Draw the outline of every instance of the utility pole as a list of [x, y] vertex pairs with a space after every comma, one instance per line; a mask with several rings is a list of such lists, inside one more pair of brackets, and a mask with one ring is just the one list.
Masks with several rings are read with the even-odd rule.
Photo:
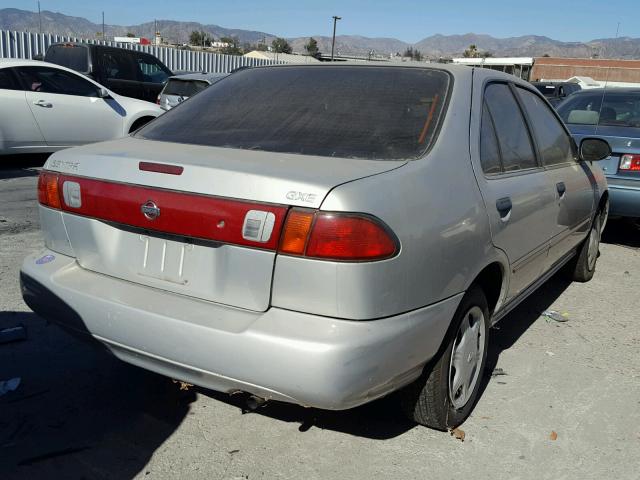
[[341, 20], [341, 17], [337, 16], [333, 16], [333, 36], [332, 41], [331, 56], [331, 60], [333, 63], [334, 59], [334, 52], [335, 42], [336, 28], [336, 24], [338, 20]]
[[42, 27], [41, 14], [41, 10], [40, 1], [37, 2], [38, 6], [38, 10], [39, 24], [39, 33], [42, 34]]
[[105, 28], [104, 15], [104, 11], [102, 11], [102, 40], [105, 41], [106, 41], [105, 34]]

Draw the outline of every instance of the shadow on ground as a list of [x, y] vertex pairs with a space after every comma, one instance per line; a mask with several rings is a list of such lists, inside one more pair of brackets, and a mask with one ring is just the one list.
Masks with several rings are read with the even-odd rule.
[[132, 478], [144, 469], [153, 453], [178, 427], [189, 411], [189, 405], [195, 398], [195, 393], [182, 391], [167, 378], [124, 364], [105, 351], [79, 342], [55, 326], [48, 325], [33, 313], [15, 312], [0, 312], [0, 328], [22, 324], [28, 328], [28, 340], [0, 345], [0, 381], [20, 376], [21, 382], [17, 389], [0, 397], [0, 468], [2, 480], [17, 478]]
[[21, 155], [11, 155], [3, 156], [0, 161], [0, 179], [16, 178], [34, 176], [36, 176], [40, 173], [34, 168], [42, 167], [46, 161], [50, 154], [23, 154]]
[[[381, 440], [395, 437], [405, 433], [416, 426], [415, 422], [408, 421], [400, 410], [398, 396], [394, 394], [387, 397], [348, 411], [328, 411], [302, 407], [279, 402], [270, 402], [249, 413], [263, 415], [281, 421], [298, 423], [301, 433], [313, 427], [332, 430], [352, 435]], [[513, 311], [498, 323], [491, 333], [486, 370], [487, 374], [481, 383], [480, 397], [488, 385], [501, 353], [512, 347], [527, 330], [539, 317], [541, 312], [549, 308], [571, 283], [559, 274], [552, 278]], [[246, 412], [248, 396], [241, 394], [230, 396], [216, 392], [200, 389], [200, 393], [237, 407]]]
[[634, 249], [640, 249], [640, 220], [636, 219], [616, 219], [614, 220], [609, 220], [603, 232], [602, 238], [602, 242], [610, 244], [614, 244]]

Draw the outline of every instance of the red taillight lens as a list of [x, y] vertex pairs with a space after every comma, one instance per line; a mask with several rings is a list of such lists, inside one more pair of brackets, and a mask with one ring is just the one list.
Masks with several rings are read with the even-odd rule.
[[621, 157], [619, 169], [629, 171], [640, 171], [640, 155], [626, 154]]
[[341, 261], [366, 261], [379, 260], [391, 257], [397, 253], [398, 249], [397, 241], [393, 235], [379, 220], [365, 215], [345, 213], [315, 212], [305, 210], [293, 209], [288, 216], [280, 246], [279, 252], [321, 259]]
[[42, 171], [39, 176], [38, 183], [38, 199], [40, 204], [52, 208], [59, 209], [61, 208], [61, 204], [58, 180], [58, 175], [50, 172]]

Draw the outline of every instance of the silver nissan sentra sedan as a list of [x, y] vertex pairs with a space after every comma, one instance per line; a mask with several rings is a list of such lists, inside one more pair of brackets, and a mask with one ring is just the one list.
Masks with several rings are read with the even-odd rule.
[[576, 281], [587, 281], [594, 275], [601, 231], [607, 219], [608, 191], [602, 171], [592, 163], [611, 153], [606, 141], [586, 138], [577, 146], [552, 108], [531, 84], [493, 70], [446, 66], [339, 65], [271, 66], [236, 72], [126, 138], [68, 150], [50, 156], [40, 176], [38, 190], [45, 249], [26, 258], [21, 273], [24, 300], [35, 312], [59, 325], [102, 342], [120, 359], [174, 378], [224, 392], [244, 391], [257, 397], [334, 410], [351, 408], [399, 390], [406, 413], [418, 423], [442, 430], [459, 425], [468, 416], [478, 396], [491, 326], [561, 268]]

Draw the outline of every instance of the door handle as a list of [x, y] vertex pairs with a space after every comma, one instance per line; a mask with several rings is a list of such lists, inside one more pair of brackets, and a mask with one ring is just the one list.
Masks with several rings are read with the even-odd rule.
[[34, 105], [45, 108], [52, 108], [53, 106], [53, 104], [44, 100], [39, 100], [35, 102], [34, 101]]
[[566, 191], [566, 186], [564, 182], [559, 182], [556, 184], [556, 188], [558, 193], [561, 199], [563, 197]]
[[505, 222], [509, 221], [512, 208], [512, 202], [510, 197], [504, 197], [496, 200], [496, 208], [499, 212], [501, 221]]

